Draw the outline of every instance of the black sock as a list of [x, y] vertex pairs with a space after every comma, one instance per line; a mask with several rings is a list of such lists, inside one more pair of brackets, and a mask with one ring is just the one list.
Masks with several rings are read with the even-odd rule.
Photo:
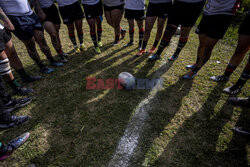
[[250, 64], [248, 61], [248, 63], [242, 74], [240, 78], [235, 85], [236, 86], [240, 88], [242, 88], [250, 77]]
[[224, 73], [224, 74], [226, 77], [230, 77], [231, 74], [236, 70], [237, 66], [235, 66], [229, 63]]
[[21, 86], [15, 79], [11, 81], [9, 81], [7, 82], [10, 87], [14, 90], [18, 90], [19, 86], [20, 88]]
[[201, 68], [202, 67], [198, 67], [196, 66], [192, 71], [195, 73], [197, 73]]
[[19, 69], [21, 70], [16, 70], [16, 71], [20, 76], [22, 79], [25, 79], [29, 77], [29, 76], [24, 69]]
[[37, 63], [37, 64], [41, 70], [43, 68], [46, 66], [41, 62]]
[[78, 38], [81, 46], [83, 43], [83, 33], [79, 33], [78, 36]]
[[97, 29], [98, 41], [98, 42], [101, 41], [102, 33], [102, 29]]
[[115, 41], [119, 41], [120, 39], [120, 35], [116, 35], [115, 37]]
[[161, 55], [164, 50], [170, 42], [171, 41], [164, 40], [164, 38], [161, 42], [159, 47], [156, 53], [157, 55]]
[[92, 34], [91, 32], [91, 37], [95, 47], [97, 47], [97, 43], [96, 34], [94, 31]]
[[76, 47], [77, 47], [76, 39], [74, 34], [69, 33], [69, 37], [71, 41], [75, 48]]
[[133, 31], [129, 32], [130, 42], [132, 43], [134, 40], [134, 28]]
[[175, 57], [179, 56], [180, 53], [183, 48], [186, 44], [188, 39], [180, 38], [177, 49], [176, 50], [174, 54], [174, 56], [177, 56]]
[[200, 59], [201, 58], [197, 56], [196, 63], [197, 65], [199, 63]]
[[148, 41], [144, 41], [143, 39], [142, 48], [144, 50], [145, 50], [147, 45]]
[[153, 46], [154, 47], [156, 48], [159, 42], [158, 40], [155, 40]]

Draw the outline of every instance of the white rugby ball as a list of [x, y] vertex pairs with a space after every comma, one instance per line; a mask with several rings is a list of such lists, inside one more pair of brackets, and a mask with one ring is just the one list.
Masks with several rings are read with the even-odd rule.
[[132, 89], [134, 87], [135, 83], [135, 77], [131, 74], [127, 72], [123, 72], [119, 74], [118, 78], [121, 83], [121, 84], [123, 87]]

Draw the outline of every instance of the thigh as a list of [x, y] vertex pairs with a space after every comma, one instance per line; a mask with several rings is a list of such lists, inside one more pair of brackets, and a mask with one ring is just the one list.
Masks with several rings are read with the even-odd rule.
[[157, 26], [158, 30], [162, 30], [163, 29], [165, 24], [166, 18], [158, 18], [157, 22]]
[[111, 11], [105, 11], [104, 13], [108, 23], [111, 24], [112, 24], [112, 22]]
[[146, 31], [149, 30], [151, 31], [157, 18], [156, 16], [152, 17], [147, 17], [146, 19], [145, 26], [146, 28], [145, 29]]
[[45, 21], [43, 24], [45, 30], [50, 34], [55, 34], [57, 32], [56, 28], [53, 23], [49, 21]]
[[112, 22], [117, 25], [118, 24], [120, 24], [122, 18], [123, 12], [122, 10], [118, 9], [113, 9], [111, 12], [111, 14]]

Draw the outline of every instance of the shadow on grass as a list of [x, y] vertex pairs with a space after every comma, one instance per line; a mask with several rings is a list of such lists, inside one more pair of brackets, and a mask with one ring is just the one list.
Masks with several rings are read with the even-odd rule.
[[[219, 136], [223, 134], [223, 129], [225, 125], [229, 122], [233, 113], [233, 107], [225, 103], [217, 113], [214, 112], [214, 109], [220, 98], [221, 92], [225, 84], [218, 84], [212, 91], [200, 110], [198, 111], [185, 121], [181, 127], [167, 145], [164, 152], [161, 156], [155, 163], [151, 164], [151, 166], [198, 166], [245, 166], [246, 157], [233, 157], [231, 152], [234, 152], [234, 149], [230, 150], [230, 154], [218, 153], [215, 147], [219, 144]], [[237, 164], [242, 161], [241, 165]], [[242, 150], [240, 150], [241, 154], [242, 156]]]
[[[107, 163], [112, 155], [117, 143], [125, 128], [131, 116], [134, 109], [140, 101], [147, 95], [148, 91], [144, 90], [127, 91], [115, 90], [86, 90], [86, 77], [96, 72], [102, 71], [95, 77], [105, 79], [111, 78], [115, 79], [121, 71], [127, 71], [132, 73], [132, 69], [146, 59], [146, 55], [134, 61], [135, 57], [132, 56], [119, 64], [111, 67], [110, 66], [118, 60], [133, 52], [135, 49], [128, 50], [120, 55], [113, 57], [112, 56], [124, 48], [120, 48], [103, 57], [85, 64], [84, 63], [91, 59], [93, 54], [91, 48], [82, 54], [76, 54], [70, 55], [70, 62], [62, 68], [57, 68], [55, 72], [45, 77], [41, 81], [27, 85], [34, 89], [33, 102], [30, 106], [31, 113], [29, 114], [32, 118], [29, 123], [9, 130], [3, 131], [4, 138], [9, 139], [16, 136], [16, 132], [23, 133], [21, 132], [31, 131], [31, 137], [26, 146], [23, 154], [27, 157], [31, 157], [29, 163], [33, 163], [38, 166], [96, 166], [102, 166]], [[154, 65], [154, 63], [146, 65], [139, 77], [143, 77]], [[37, 69], [36, 64], [26, 68], [29, 72]], [[22, 162], [22, 156], [20, 157], [14, 157], [15, 162]], [[9, 158], [5, 163], [10, 164], [13, 159]], [[134, 64], [129, 64], [132, 60]]]

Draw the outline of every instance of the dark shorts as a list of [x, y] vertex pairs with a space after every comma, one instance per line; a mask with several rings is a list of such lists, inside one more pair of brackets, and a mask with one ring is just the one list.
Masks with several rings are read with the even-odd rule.
[[5, 44], [11, 40], [11, 34], [7, 31], [5, 29], [1, 30], [3, 29], [0, 29], [0, 54], [5, 48]]
[[245, 19], [241, 25], [239, 29], [238, 33], [244, 35], [250, 35], [250, 15], [247, 15]]
[[192, 3], [188, 3], [179, 1], [175, 1], [171, 12], [169, 15], [169, 17], [168, 24], [172, 24], [177, 26], [181, 25], [184, 27], [193, 27], [196, 21], [200, 15], [204, 5], [204, 2]]
[[104, 5], [104, 11], [111, 11], [115, 9], [120, 9], [118, 10], [124, 11], [124, 4], [120, 4], [122, 5], [114, 6], [110, 6], [112, 7]]
[[43, 31], [43, 27], [38, 17], [34, 12], [32, 15], [24, 16], [8, 16], [15, 28], [15, 30], [13, 32], [16, 37], [21, 40], [27, 40], [33, 37], [33, 29]]
[[129, 19], [136, 20], [144, 20], [145, 18], [145, 10], [135, 10], [125, 9], [125, 18], [131, 20]]
[[74, 3], [73, 4], [61, 7], [59, 7], [59, 10], [63, 20], [64, 25], [65, 24], [71, 24], [75, 21], [81, 19], [85, 17], [82, 9], [78, 1]]
[[54, 3], [51, 7], [47, 8], [42, 8], [42, 9], [46, 16], [46, 19], [42, 21], [42, 23], [46, 21], [53, 22], [51, 23], [57, 24], [61, 24], [61, 21], [57, 7], [56, 7]]
[[216, 39], [222, 39], [224, 36], [227, 30], [231, 23], [233, 16], [231, 15], [204, 15], [203, 13], [203, 17], [196, 31], [197, 34], [206, 34], [208, 37]]
[[95, 18], [103, 15], [102, 1], [100, 0], [99, 3], [98, 3], [94, 5], [89, 5], [83, 4], [83, 6], [86, 18], [87, 19]]
[[148, 8], [147, 10], [146, 17], [156, 17], [154, 16], [161, 18], [167, 18], [171, 11], [172, 6], [172, 2], [167, 2], [169, 3], [161, 3], [157, 4], [151, 3], [148, 4]]

